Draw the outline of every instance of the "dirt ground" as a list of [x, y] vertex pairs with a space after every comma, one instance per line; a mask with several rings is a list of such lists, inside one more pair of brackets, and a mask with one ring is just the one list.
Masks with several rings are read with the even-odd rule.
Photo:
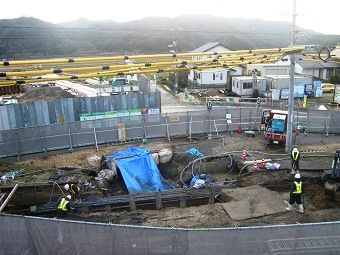
[[[182, 208], [178, 206], [168, 207], [158, 210], [152, 208], [133, 211], [120, 211], [88, 213], [70, 213], [66, 219], [83, 221], [160, 227], [213, 228], [252, 226], [274, 225], [338, 221], [340, 209], [339, 195], [334, 196], [326, 195], [324, 185], [324, 171], [330, 170], [335, 149], [339, 149], [340, 136], [316, 134], [300, 135], [297, 139], [302, 156], [300, 164], [302, 180], [306, 188], [304, 203], [306, 209], [304, 214], [297, 213], [297, 208], [292, 212], [280, 212], [268, 215], [240, 220], [233, 220], [221, 205], [241, 199], [236, 196], [232, 196], [231, 190], [240, 190], [243, 197], [258, 198], [263, 195], [254, 188], [259, 186], [263, 187], [277, 195], [284, 208], [289, 197], [289, 192], [293, 179], [290, 173], [290, 164], [289, 155], [285, 154], [282, 146], [264, 147], [263, 134], [257, 133], [255, 138], [248, 137], [243, 133], [228, 133], [213, 137], [199, 136], [195, 137], [190, 141], [185, 137], [172, 138], [170, 142], [165, 139], [158, 139], [148, 140], [148, 144], [141, 144], [141, 141], [111, 145], [101, 145], [98, 149], [92, 148], [75, 149], [73, 152], [63, 151], [54, 152], [47, 155], [33, 155], [22, 157], [18, 163], [13, 159], [0, 161], [0, 175], [14, 169], [24, 169], [25, 176], [8, 183], [0, 183], [1, 192], [7, 192], [6, 187], [12, 187], [17, 182], [20, 186], [48, 184], [50, 177], [63, 173], [67, 175], [74, 180], [87, 181], [93, 184], [96, 188], [88, 192], [82, 192], [82, 198], [105, 196], [95, 184], [94, 177], [82, 174], [81, 170], [99, 170], [89, 164], [87, 159], [96, 156], [109, 155], [117, 151], [123, 150], [130, 146], [138, 146], [154, 152], [167, 148], [172, 150], [174, 156], [171, 162], [158, 165], [160, 172], [164, 178], [178, 187], [182, 187], [180, 175], [187, 164], [195, 158], [184, 152], [191, 148], [196, 148], [207, 157], [225, 154], [230, 155], [234, 161], [240, 158], [245, 147], [249, 153], [248, 160], [266, 158], [280, 164], [280, 170], [259, 171], [248, 173], [239, 164], [233, 168], [228, 161], [226, 168], [213, 171], [211, 184], [220, 187], [221, 191], [215, 200], [215, 204], [204, 204]], [[35, 187], [28, 192], [23, 189], [18, 189], [4, 211], [8, 213], [20, 214], [21, 210], [35, 204], [44, 205], [49, 201], [51, 192], [51, 185], [40, 189]], [[29, 88], [27, 93], [18, 98], [20, 102], [24, 102], [62, 97], [72, 97], [72, 95], [56, 87]], [[107, 187], [109, 196], [121, 195], [122, 191], [115, 188], [113, 182]], [[331, 95], [326, 95], [318, 104], [328, 102]], [[217, 161], [225, 161], [227, 158], [218, 158]], [[192, 173], [186, 171], [186, 178]], [[57, 195], [63, 195], [59, 189]], [[54, 215], [47, 215], [44, 217], [54, 217]], [[317, 149], [317, 152], [309, 152]]]
[[[241, 190], [247, 187], [242, 196], [258, 198], [262, 195], [251, 188], [259, 185], [277, 194], [284, 209], [285, 203], [289, 198], [289, 192], [293, 179], [290, 170], [290, 161], [285, 154], [282, 146], [264, 148], [262, 134], [258, 134], [253, 138], [248, 137], [243, 133], [228, 133], [210, 138], [202, 136], [196, 137], [190, 141], [184, 137], [171, 139], [170, 143], [164, 139], [148, 140], [148, 144], [142, 144], [138, 142], [107, 146], [100, 146], [97, 152], [94, 148], [77, 149], [71, 153], [67, 151], [61, 151], [57, 153], [46, 155], [37, 155], [24, 158], [19, 162], [2, 162], [0, 166], [0, 173], [13, 169], [25, 169], [25, 177], [16, 179], [11, 184], [18, 183], [22, 185], [48, 183], [49, 177], [58, 174], [62, 168], [68, 170], [67, 174], [76, 180], [87, 180], [92, 183], [94, 177], [81, 175], [77, 169], [97, 170], [89, 165], [87, 158], [95, 156], [108, 155], [131, 146], [139, 146], [155, 152], [167, 148], [172, 150], [174, 154], [172, 161], [158, 166], [162, 176], [178, 186], [182, 186], [179, 176], [185, 167], [194, 156], [187, 156], [185, 151], [191, 148], [196, 148], [207, 157], [229, 153], [235, 160], [241, 157], [243, 148], [247, 148], [248, 153], [253, 157], [271, 159], [281, 165], [280, 170], [274, 170], [251, 172], [241, 171], [240, 166], [231, 170], [230, 166], [224, 170], [212, 172], [212, 184], [222, 188], [221, 192], [215, 200], [215, 204], [206, 204], [181, 208], [179, 206], [165, 207], [161, 210], [151, 209], [138, 209], [132, 212], [128, 211], [96, 212], [92, 213], [70, 213], [67, 219], [83, 221], [161, 227], [208, 228], [274, 225], [337, 221], [340, 210], [339, 196], [330, 196], [325, 194], [324, 181], [321, 177], [323, 172], [331, 168], [332, 157], [340, 142], [340, 136], [324, 136], [320, 134], [311, 134], [299, 138], [300, 151], [318, 149], [319, 152], [303, 153], [300, 165], [302, 177], [306, 188], [304, 203], [306, 210], [304, 214], [299, 214], [296, 206], [294, 212], [283, 212], [236, 221], [231, 218], [221, 205], [240, 199], [230, 195], [232, 190]], [[17, 213], [15, 203], [22, 203], [38, 197], [37, 193], [18, 192], [4, 211], [8, 213]], [[47, 203], [51, 192], [51, 187], [39, 192], [41, 204]], [[82, 197], [104, 195], [96, 189], [88, 193], [83, 191]], [[119, 195], [114, 192], [108, 195]], [[44, 217], [52, 217], [55, 215], [48, 215]], [[253, 159], [248, 155], [248, 160]]]

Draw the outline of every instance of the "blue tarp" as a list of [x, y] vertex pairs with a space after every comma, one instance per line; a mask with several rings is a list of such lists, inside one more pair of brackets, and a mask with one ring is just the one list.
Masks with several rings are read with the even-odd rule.
[[107, 159], [110, 160], [115, 159], [117, 163], [126, 185], [130, 193], [147, 192], [172, 189], [174, 188], [162, 177], [154, 160], [150, 154], [150, 150], [143, 149], [138, 147], [129, 147], [124, 151], [120, 151], [113, 154], [114, 155], [107, 156]]
[[204, 154], [203, 154], [198, 150], [194, 148], [190, 148], [192, 149], [189, 149], [185, 152], [187, 153], [201, 158], [205, 157]]

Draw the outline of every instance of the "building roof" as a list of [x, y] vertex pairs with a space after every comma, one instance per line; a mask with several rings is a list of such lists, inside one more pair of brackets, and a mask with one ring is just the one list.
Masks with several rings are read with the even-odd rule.
[[314, 61], [298, 60], [297, 63], [304, 69], [320, 69], [327, 68], [340, 67], [340, 65], [336, 63], [328, 62], [318, 62]]
[[249, 76], [234, 76], [233, 79], [238, 80], [248, 80], [246, 81], [251, 80], [255, 80], [253, 79], [262, 80], [266, 80], [266, 79], [265, 77], [255, 76], [257, 77]]
[[229, 50], [231, 51], [233, 50], [223, 45], [218, 42], [209, 42], [197, 48], [190, 52], [193, 53], [198, 53], [207, 52], [214, 48], [214, 47], [221, 46], [225, 48], [227, 49], [225, 50]]
[[340, 56], [340, 46], [336, 46], [332, 51], [331, 49], [331, 53], [330, 51], [331, 55], [335, 56], [333, 55], [338, 56]]

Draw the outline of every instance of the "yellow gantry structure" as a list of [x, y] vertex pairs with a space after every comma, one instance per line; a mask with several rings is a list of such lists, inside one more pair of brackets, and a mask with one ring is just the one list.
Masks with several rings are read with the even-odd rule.
[[[123, 56], [63, 59], [24, 60], [18, 61], [4, 61], [0, 70], [0, 87], [9, 86], [13, 86], [37, 82], [44, 82], [62, 80], [69, 80], [84, 79], [93, 77], [114, 76], [138, 74], [152, 74], [164, 72], [177, 72], [193, 70], [201, 70], [215, 68], [224, 68], [228, 69], [237, 66], [243, 66], [247, 64], [262, 63], [271, 63], [276, 62], [287, 55], [302, 52], [306, 46], [298, 46], [294, 47], [234, 51], [191, 53], [165, 54]], [[51, 77], [45, 78], [40, 76], [48, 74], [58, 74], [58, 77]], [[40, 70], [27, 70], [28, 67], [37, 69], [38, 65]], [[47, 68], [48, 65], [55, 65], [57, 68]], [[98, 67], [98, 63], [106, 63]], [[137, 63], [127, 63], [135, 60]], [[65, 69], [57, 66], [67, 66]], [[84, 64], [92, 66], [83, 67]], [[201, 58], [205, 55], [205, 59]]]

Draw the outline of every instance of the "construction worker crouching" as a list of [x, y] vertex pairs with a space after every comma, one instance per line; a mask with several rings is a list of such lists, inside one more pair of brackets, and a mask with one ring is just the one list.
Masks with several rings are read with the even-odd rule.
[[80, 192], [80, 187], [79, 187], [75, 184], [67, 184], [64, 186], [65, 190], [69, 191], [71, 196], [73, 196], [75, 198], [75, 202], [76, 204], [80, 204], [81, 203]]
[[64, 197], [59, 201], [57, 209], [57, 215], [60, 216], [66, 216], [71, 209], [70, 205], [71, 195], [66, 195], [68, 196]]
[[287, 211], [291, 211], [293, 210], [293, 206], [295, 203], [296, 202], [299, 206], [299, 211], [300, 213], [304, 213], [304, 209], [302, 201], [302, 196], [304, 191], [304, 187], [302, 184], [300, 173], [295, 175], [295, 180], [291, 187], [289, 204], [286, 208]]

